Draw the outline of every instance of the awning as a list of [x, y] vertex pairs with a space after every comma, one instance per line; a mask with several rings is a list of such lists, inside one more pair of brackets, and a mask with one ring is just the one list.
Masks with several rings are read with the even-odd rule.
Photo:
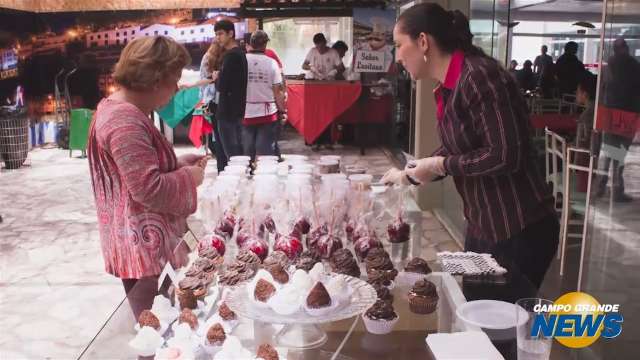
[[48, 12], [100, 11], [131, 10], [150, 10], [173, 9], [206, 8], [240, 8], [240, 0], [0, 0], [0, 7], [39, 13]]

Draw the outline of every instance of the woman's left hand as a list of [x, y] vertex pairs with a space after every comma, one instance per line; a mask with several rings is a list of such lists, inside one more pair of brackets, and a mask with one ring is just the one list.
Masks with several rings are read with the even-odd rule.
[[444, 157], [440, 156], [431, 157], [420, 159], [413, 162], [409, 163], [405, 169], [406, 174], [415, 179], [421, 182], [426, 182], [431, 181], [434, 177], [441, 176], [445, 176], [446, 174], [444, 167]]

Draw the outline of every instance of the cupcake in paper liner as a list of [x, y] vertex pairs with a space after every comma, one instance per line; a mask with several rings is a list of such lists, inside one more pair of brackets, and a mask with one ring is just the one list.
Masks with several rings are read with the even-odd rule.
[[161, 322], [163, 321], [169, 324], [178, 318], [180, 311], [170, 303], [172, 302], [169, 299], [162, 295], [157, 295], [154, 299], [151, 311], [153, 313], [158, 317]]
[[312, 268], [309, 272], [308, 271], [309, 276], [313, 282], [326, 281], [328, 274], [324, 266], [321, 262], [317, 262]]
[[335, 310], [339, 305], [339, 301], [332, 299], [326, 288], [322, 282], [317, 282], [309, 293], [306, 299], [304, 308], [307, 313], [308, 314], [315, 317], [325, 316]]
[[303, 302], [303, 297], [300, 292], [299, 289], [293, 286], [287, 286], [277, 292], [274, 296], [269, 299], [267, 303], [270, 308], [275, 312], [280, 315], [291, 315], [297, 312], [301, 309]]
[[222, 326], [226, 334], [230, 334], [237, 326], [240, 322], [237, 320], [223, 320], [217, 312], [211, 316], [203, 325], [198, 328], [197, 335], [200, 337], [205, 337], [207, 332], [210, 327], [217, 323]]
[[168, 328], [168, 323], [164, 321], [159, 319], [151, 310], [143, 310], [139, 316], [138, 321], [135, 325], [134, 329], [139, 332], [143, 327], [149, 327], [157, 331], [161, 335], [165, 333]]
[[138, 356], [144, 356], [142, 357], [150, 356], [154, 355], [157, 349], [161, 347], [164, 343], [164, 340], [160, 334], [156, 330], [151, 327], [147, 326], [143, 326], [138, 332], [135, 338], [130, 341], [129, 344], [136, 352]]
[[432, 271], [427, 262], [427, 261], [419, 257], [415, 257], [409, 261], [405, 267], [403, 272], [400, 273], [404, 283], [412, 286], [416, 282], [425, 278], [425, 276], [431, 273]]
[[173, 337], [167, 340], [167, 344], [171, 347], [181, 347], [188, 348], [194, 352], [196, 351], [200, 342], [200, 338], [191, 328], [189, 324], [183, 323], [182, 324], [174, 325], [173, 328]]
[[265, 308], [269, 308], [268, 302], [277, 292], [277, 286], [265, 279], [259, 279], [256, 284], [250, 298], [254, 305], [258, 307]]
[[399, 317], [390, 303], [379, 299], [374, 305], [365, 312], [362, 316], [365, 326], [368, 332], [379, 335], [391, 333], [395, 325], [398, 321]]
[[248, 360], [254, 358], [252, 352], [243, 347], [239, 339], [234, 336], [231, 335], [227, 336], [222, 349], [213, 356], [213, 360]]
[[223, 327], [221, 323], [215, 323], [207, 328], [205, 335], [201, 339], [201, 344], [203, 348], [207, 354], [212, 355], [216, 354], [222, 349], [225, 342], [227, 338], [227, 333]]
[[433, 283], [426, 279], [423, 279], [416, 282], [409, 293], [408, 296], [410, 310], [414, 313], [419, 314], [432, 314], [436, 309], [439, 298], [437, 292], [436, 287]]
[[188, 324], [192, 331], [197, 332], [199, 328], [203, 325], [203, 320], [199, 319], [194, 312], [188, 309], [183, 309], [179, 316], [178, 321], [173, 324], [173, 328], [176, 329], [181, 324]]

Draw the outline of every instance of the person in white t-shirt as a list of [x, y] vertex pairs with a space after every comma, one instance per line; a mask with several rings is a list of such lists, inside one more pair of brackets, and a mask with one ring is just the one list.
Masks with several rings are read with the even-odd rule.
[[248, 67], [247, 95], [242, 135], [243, 151], [246, 156], [251, 156], [253, 160], [258, 155], [275, 155], [275, 144], [277, 140], [278, 113], [286, 113], [285, 98], [282, 86], [282, 73], [276, 61], [265, 54], [266, 45], [269, 40], [268, 35], [261, 29], [252, 34], [250, 41], [251, 50], [246, 56]]
[[327, 46], [327, 41], [325, 37], [322, 33], [314, 34], [313, 40], [315, 47], [309, 51], [302, 66], [303, 69], [307, 71], [306, 78], [308, 79], [323, 80], [333, 80], [345, 70], [344, 66], [337, 51]]

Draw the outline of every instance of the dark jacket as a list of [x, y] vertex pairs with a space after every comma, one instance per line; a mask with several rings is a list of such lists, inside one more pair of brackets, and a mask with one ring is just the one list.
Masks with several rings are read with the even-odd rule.
[[574, 94], [577, 88], [578, 83], [586, 70], [585, 69], [584, 64], [574, 55], [565, 53], [559, 57], [555, 65], [556, 76], [558, 80], [558, 86], [561, 95], [564, 94]]
[[244, 53], [239, 47], [235, 47], [227, 52], [224, 56], [218, 80], [217, 79], [216, 88], [219, 93], [219, 101], [215, 116], [216, 120], [227, 121], [240, 121], [244, 116], [246, 103], [247, 75], [248, 70], [246, 57]]

